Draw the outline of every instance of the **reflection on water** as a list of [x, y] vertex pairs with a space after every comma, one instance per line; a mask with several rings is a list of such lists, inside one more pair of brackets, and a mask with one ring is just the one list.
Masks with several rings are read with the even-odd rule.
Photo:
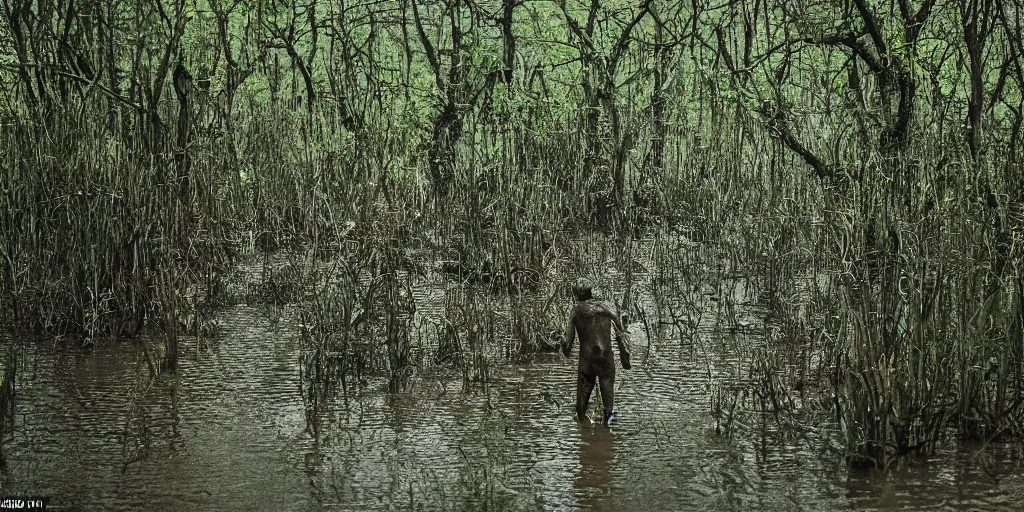
[[223, 337], [210, 341], [186, 340], [175, 386], [161, 379], [149, 384], [140, 348], [131, 343], [104, 345], [76, 353], [57, 343], [32, 343], [22, 359], [15, 434], [4, 446], [9, 465], [0, 474], [0, 494], [42, 494], [69, 510], [554, 510], [680, 510], [1013, 509], [1024, 495], [1019, 453], [1010, 447], [954, 446], [887, 476], [847, 471], [836, 451], [836, 433], [825, 423], [798, 434], [778, 431], [771, 420], [747, 425], [730, 439], [717, 435], [709, 409], [709, 379], [727, 379], [736, 374], [738, 360], [729, 347], [706, 346], [706, 357], [678, 340], [657, 341], [634, 352], [634, 370], [617, 372], [619, 421], [614, 429], [572, 421], [576, 371], [573, 360], [546, 354], [497, 365], [489, 390], [462, 394], [459, 375], [445, 368], [418, 375], [408, 393], [388, 395], [384, 379], [371, 380], [350, 395], [332, 400], [322, 409], [317, 436], [308, 431], [298, 385], [296, 329], [287, 319], [271, 322], [249, 307], [222, 310]]
[[615, 458], [615, 434], [613, 430], [600, 425], [589, 423], [580, 423], [579, 465], [574, 484], [575, 489], [580, 497], [579, 504], [582, 508], [590, 510], [604, 510], [608, 492], [612, 488], [611, 471]]

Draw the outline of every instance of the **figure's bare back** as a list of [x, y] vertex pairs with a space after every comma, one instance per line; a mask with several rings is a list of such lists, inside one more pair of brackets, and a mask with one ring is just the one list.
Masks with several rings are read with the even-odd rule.
[[568, 357], [571, 353], [575, 338], [579, 337], [580, 345], [576, 416], [581, 420], [585, 419], [591, 393], [595, 384], [599, 382], [604, 410], [602, 422], [607, 425], [613, 416], [614, 406], [614, 392], [615, 366], [611, 343], [612, 327], [618, 332], [616, 339], [622, 363], [624, 369], [630, 369], [629, 354], [623, 341], [624, 329], [619, 318], [605, 302], [591, 298], [590, 286], [584, 281], [574, 287], [574, 294], [579, 302], [573, 308], [566, 326], [565, 336], [562, 346], [563, 353]]
[[587, 300], [577, 304], [573, 311], [572, 320], [580, 341], [580, 360], [581, 366], [595, 374], [614, 373], [614, 359], [611, 342], [611, 337], [614, 314], [604, 303], [594, 300]]

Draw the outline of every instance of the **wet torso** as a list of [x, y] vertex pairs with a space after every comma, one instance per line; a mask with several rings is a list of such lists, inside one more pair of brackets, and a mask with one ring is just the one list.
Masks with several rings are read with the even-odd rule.
[[614, 314], [604, 302], [594, 299], [590, 299], [576, 304], [572, 315], [573, 321], [580, 344], [579, 358], [580, 362], [580, 371], [588, 374], [601, 375], [612, 375], [615, 371], [615, 367], [611, 340], [611, 336], [613, 323], [612, 318]]

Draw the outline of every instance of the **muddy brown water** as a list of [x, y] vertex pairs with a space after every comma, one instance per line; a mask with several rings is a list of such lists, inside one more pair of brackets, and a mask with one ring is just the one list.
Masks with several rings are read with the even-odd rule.
[[826, 420], [789, 433], [751, 413], [730, 437], [717, 430], [710, 405], [716, 386], [744, 372], [729, 339], [703, 340], [699, 348], [668, 335], [648, 346], [642, 335], [634, 335], [634, 369], [617, 373], [618, 422], [612, 429], [572, 421], [575, 372], [572, 360], [553, 354], [495, 360], [488, 389], [463, 392], [461, 377], [449, 368], [424, 369], [414, 377], [409, 392], [388, 395], [384, 378], [375, 378], [324, 406], [316, 432], [308, 429], [298, 383], [298, 325], [288, 310], [272, 321], [263, 310], [238, 305], [217, 312], [221, 333], [212, 339], [184, 338], [179, 372], [172, 383], [162, 378], [146, 386], [143, 354], [137, 343], [101, 343], [88, 350], [72, 350], [62, 343], [31, 339], [20, 361], [16, 423], [3, 448], [8, 463], [0, 473], [0, 495], [48, 495], [54, 510], [289, 510], [668, 510], [1017, 509], [1024, 498], [1024, 477], [1015, 446], [944, 444], [935, 455], [906, 464], [887, 475], [847, 469], [842, 460], [840, 434]]

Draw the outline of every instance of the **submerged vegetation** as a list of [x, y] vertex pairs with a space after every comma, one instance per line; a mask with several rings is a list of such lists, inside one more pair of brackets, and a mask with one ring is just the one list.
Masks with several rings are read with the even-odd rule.
[[[1012, 2], [942, 0], [805, 2], [525, 1], [401, 0], [350, 4], [312, 1], [169, 0], [33, 2], [3, 1], [0, 17], [0, 126], [0, 321], [82, 341], [144, 334], [164, 337], [162, 372], [176, 370], [179, 337], [201, 334], [208, 309], [242, 299], [264, 305], [273, 316], [289, 305], [298, 309], [302, 343], [301, 384], [310, 418], [327, 395], [361, 385], [366, 374], [386, 375], [390, 392], [402, 391], [427, 365], [449, 365], [462, 374], [465, 392], [487, 388], [490, 364], [547, 348], [557, 339], [566, 277], [593, 275], [646, 337], [669, 337], [704, 355], [703, 325], [738, 337], [751, 328], [763, 331], [762, 342], [737, 344], [750, 361], [748, 377], [718, 388], [711, 410], [728, 427], [737, 402], [799, 429], [799, 414], [827, 415], [843, 431], [849, 463], [883, 466], [951, 435], [968, 440], [1024, 435], [1024, 272], [1024, 154], [1020, 142], [1024, 112], [1024, 12]], [[424, 312], [412, 289], [425, 276], [447, 276], [440, 308]], [[755, 320], [737, 318], [734, 289], [740, 283], [765, 315]], [[236, 266], [255, 261], [263, 266], [261, 281], [238, 291]]]

